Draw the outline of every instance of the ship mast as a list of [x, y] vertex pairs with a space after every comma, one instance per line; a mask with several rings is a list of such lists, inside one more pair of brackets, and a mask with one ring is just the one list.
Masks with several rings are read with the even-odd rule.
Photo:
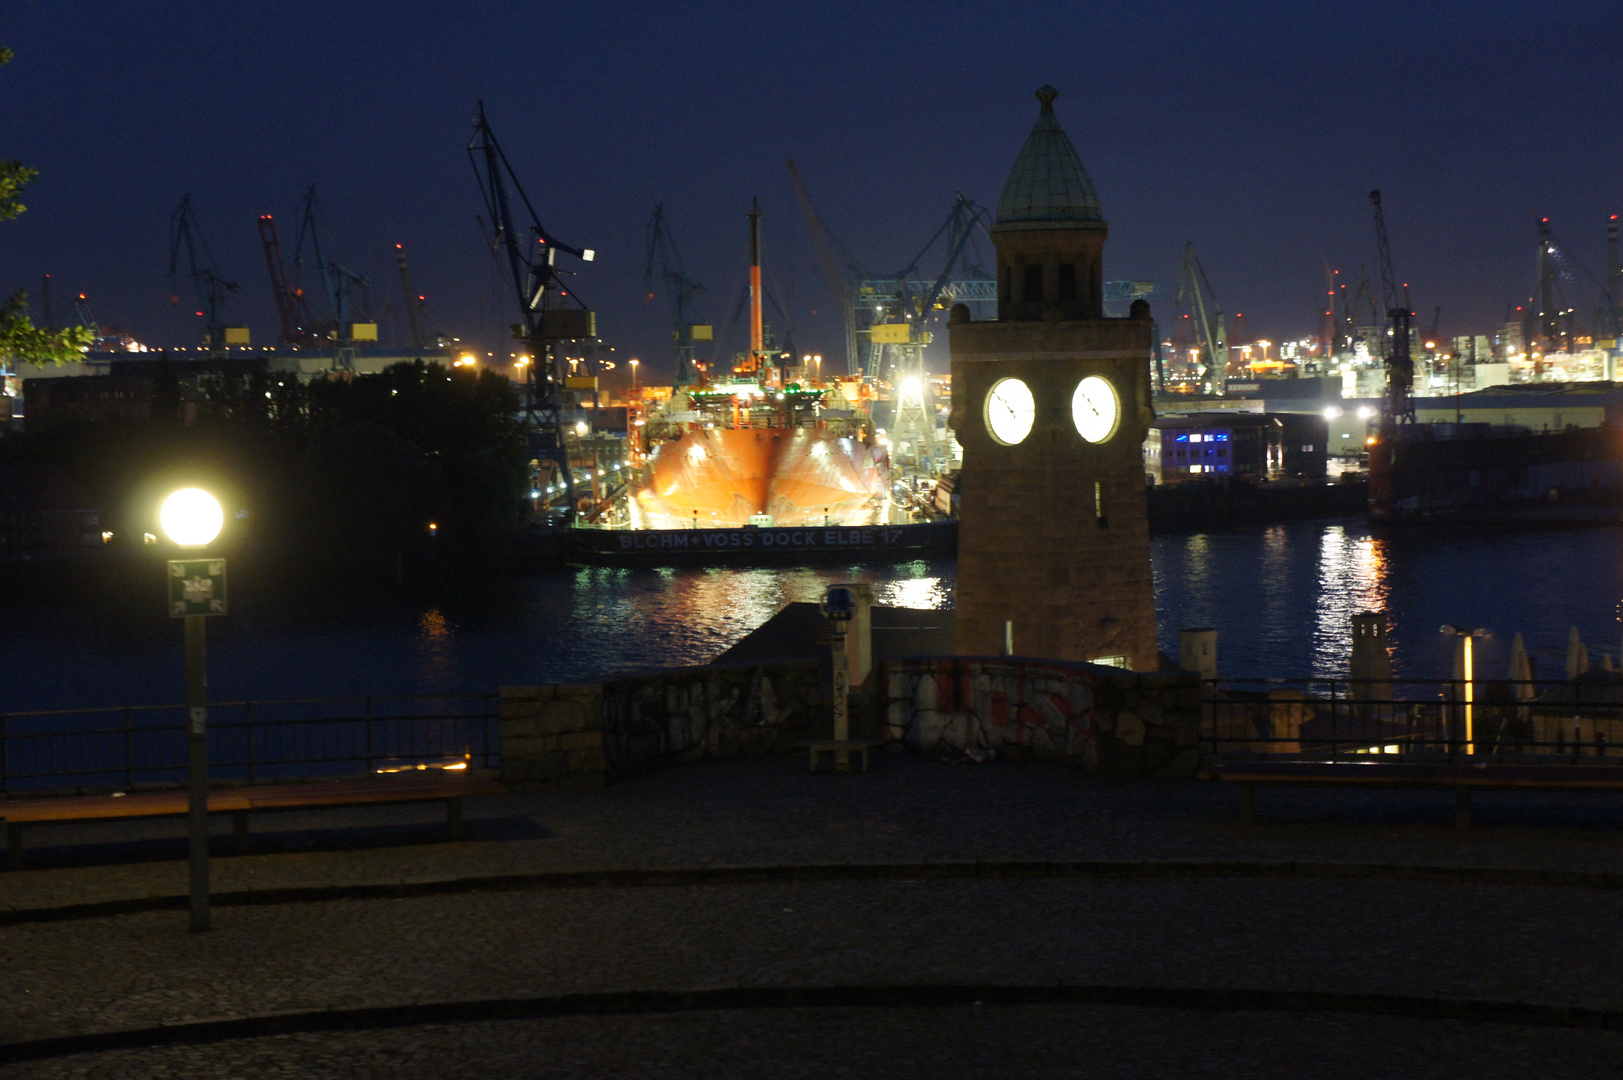
[[761, 213], [757, 197], [752, 202], [752, 209], [747, 215], [749, 222], [750, 252], [749, 286], [750, 292], [750, 328], [749, 365], [753, 372], [764, 375], [764, 327], [760, 243], [761, 238], [760, 225]]

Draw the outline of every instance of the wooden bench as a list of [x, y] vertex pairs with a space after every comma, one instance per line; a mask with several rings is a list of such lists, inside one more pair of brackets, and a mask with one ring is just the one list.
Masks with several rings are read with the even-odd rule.
[[1282, 761], [1278, 762], [1233, 762], [1214, 767], [1211, 773], [1217, 780], [1240, 784], [1240, 818], [1245, 825], [1256, 824], [1255, 790], [1258, 786], [1411, 787], [1453, 790], [1455, 794], [1455, 826], [1460, 829], [1469, 828], [1471, 795], [1474, 790], [1497, 789], [1572, 791], [1623, 791], [1623, 766], [1553, 764], [1549, 765], [1506, 764], [1489, 762], [1421, 763], [1369, 761]]
[[[492, 778], [475, 773], [437, 771], [339, 780], [327, 780], [215, 788], [209, 792], [209, 814], [232, 814], [235, 849], [240, 853], [247, 851], [249, 839], [248, 818], [250, 813], [404, 803], [445, 802], [448, 837], [460, 838], [463, 799], [470, 796], [503, 794], [504, 787]], [[0, 800], [0, 821], [5, 821], [8, 868], [17, 869], [22, 863], [24, 827], [42, 824], [184, 816], [189, 812], [187, 791], [177, 789], [100, 795], [28, 797]]]
[[860, 762], [860, 771], [865, 772], [869, 770], [869, 753], [872, 748], [884, 745], [887, 740], [881, 739], [850, 739], [842, 740], [831, 739], [798, 742], [796, 747], [808, 749], [810, 753], [810, 771], [814, 773], [818, 771], [819, 755], [825, 753], [831, 754], [834, 767], [849, 767], [849, 754], [854, 753], [858, 754]]

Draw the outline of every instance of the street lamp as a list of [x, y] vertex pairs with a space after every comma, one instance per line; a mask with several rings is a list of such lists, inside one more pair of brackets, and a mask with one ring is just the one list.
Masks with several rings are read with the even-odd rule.
[[1467, 755], [1474, 755], [1473, 722], [1473, 639], [1491, 637], [1493, 630], [1485, 628], [1465, 628], [1446, 623], [1439, 630], [1443, 634], [1462, 638], [1463, 663], [1464, 701], [1464, 741]]
[[640, 362], [637, 358], [632, 358], [630, 361], [632, 372], [632, 388], [635, 396], [638, 386], [638, 366]]
[[[856, 600], [851, 587], [843, 585], [828, 586], [821, 607], [821, 613], [830, 621], [832, 630], [833, 702], [833, 738], [836, 743], [846, 743], [849, 738], [849, 682], [847, 642], [847, 630], [856, 613]], [[835, 749], [835, 766], [840, 769], [849, 768], [849, 753], [843, 749]]]
[[[170, 616], [184, 618], [187, 684], [189, 865], [190, 930], [197, 932], [208, 930], [210, 921], [208, 881], [208, 799], [206, 617], [226, 614], [225, 567], [224, 559], [181, 559], [167, 562]], [[199, 488], [185, 488], [171, 494], [163, 503], [159, 515], [161, 529], [179, 548], [202, 549], [219, 537], [225, 520], [219, 500]]]

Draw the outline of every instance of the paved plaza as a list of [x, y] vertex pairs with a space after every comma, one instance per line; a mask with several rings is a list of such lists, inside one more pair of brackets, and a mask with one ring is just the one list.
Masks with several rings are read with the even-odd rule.
[[1623, 859], [1613, 797], [1483, 794], [1472, 831], [1455, 833], [1449, 795], [1420, 792], [1267, 792], [1257, 800], [1270, 821], [1252, 830], [1236, 824], [1234, 792], [1209, 783], [1103, 784], [1065, 766], [1009, 761], [980, 765], [886, 755], [870, 775], [807, 775], [801, 757], [686, 765], [597, 791], [485, 799], [468, 806], [465, 840], [441, 843], [433, 807], [306, 813], [256, 819], [256, 853], [236, 857], [221, 834], [212, 876], [219, 900], [210, 934], [186, 932], [182, 822], [43, 828], [30, 833], [29, 867], [0, 879], [0, 1077], [1056, 1076], [1600, 1076], [1623, 1067]]

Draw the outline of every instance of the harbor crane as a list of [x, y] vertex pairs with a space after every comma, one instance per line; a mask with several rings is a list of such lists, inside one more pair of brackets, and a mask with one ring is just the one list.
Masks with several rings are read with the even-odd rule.
[[853, 283], [868, 276], [854, 256], [826, 226], [813, 201], [793, 160], [786, 159], [800, 206], [818, 256], [819, 272], [836, 303], [841, 305], [844, 324], [847, 375], [858, 375], [864, 370], [859, 349], [857, 308], [852, 295]]
[[1383, 299], [1387, 320], [1385, 339], [1381, 351], [1386, 370], [1386, 391], [1383, 401], [1382, 422], [1383, 434], [1398, 425], [1414, 423], [1413, 389], [1414, 369], [1411, 348], [1412, 310], [1407, 283], [1400, 283], [1394, 271], [1380, 191], [1370, 191], [1369, 199], [1373, 207]]
[[1619, 215], [1613, 214], [1608, 218], [1606, 239], [1607, 251], [1607, 268], [1602, 297], [1601, 317], [1598, 321], [1601, 333], [1613, 342], [1611, 350], [1614, 355], [1618, 352], [1619, 338], [1623, 336], [1623, 267], [1619, 260]]
[[1208, 278], [1191, 241], [1186, 241], [1174, 306], [1181, 309], [1187, 305], [1189, 310], [1182, 315], [1194, 321], [1195, 339], [1201, 355], [1200, 379], [1202, 392], [1218, 396], [1224, 396], [1230, 352], [1227, 325]]
[[1394, 500], [1394, 474], [1400, 443], [1414, 425], [1413, 387], [1414, 367], [1411, 350], [1411, 325], [1413, 316], [1407, 283], [1400, 283], [1394, 271], [1380, 191], [1370, 191], [1369, 199], [1374, 211], [1378, 258], [1387, 322], [1381, 352], [1385, 366], [1386, 382], [1378, 429], [1369, 446], [1370, 503], [1372, 516], [1382, 518], [1390, 514]]
[[[513, 336], [528, 347], [526, 418], [532, 452], [553, 462], [568, 499], [567, 518], [572, 521], [576, 506], [575, 479], [570, 465], [568, 416], [568, 364], [559, 349], [565, 342], [596, 339], [596, 317], [564, 283], [556, 260], [560, 252], [586, 263], [594, 259], [594, 251], [565, 244], [544, 228], [486, 118], [484, 103], [480, 100], [472, 139], [467, 148], [494, 234], [494, 242], [504, 252], [522, 322], [512, 325]], [[522, 206], [525, 218], [516, 217], [509, 188]]]
[[[336, 345], [335, 365], [341, 370], [354, 370], [355, 341], [377, 341], [376, 324], [371, 318], [371, 282], [366, 278], [331, 259], [331, 240], [323, 250], [322, 234], [329, 232], [318, 205], [316, 185], [312, 183], [301, 200], [297, 216], [299, 220], [294, 259], [295, 273], [302, 269], [307, 244], [322, 284], [331, 319], [329, 323], [319, 327], [317, 336], [332, 340]], [[357, 290], [361, 293], [358, 320], [353, 296]]]
[[[947, 464], [945, 451], [935, 436], [935, 420], [928, 403], [929, 387], [923, 352], [933, 335], [924, 328], [937, 309], [958, 298], [959, 286], [980, 282], [990, 285], [992, 276], [971, 261], [968, 252], [977, 228], [984, 234], [990, 213], [959, 191], [945, 221], [906, 266], [890, 279], [862, 281], [856, 301], [882, 318], [868, 326], [869, 358], [865, 373], [876, 378], [891, 378], [895, 403], [890, 435], [900, 459], [910, 463], [924, 476], [940, 472]], [[939, 272], [929, 282], [917, 278], [919, 265], [940, 240], [947, 254]], [[961, 266], [966, 277], [954, 278]]]
[[418, 350], [426, 350], [431, 346], [425, 327], [425, 312], [426, 298], [415, 291], [403, 245], [398, 242], [395, 246], [395, 256], [402, 287], [404, 302], [410, 326], [413, 346]]
[[695, 322], [694, 298], [704, 292], [704, 286], [689, 276], [683, 264], [673, 235], [665, 218], [663, 202], [656, 206], [646, 229], [647, 240], [645, 278], [650, 300], [653, 296], [656, 278], [666, 294], [672, 313], [672, 334], [676, 362], [674, 385], [680, 387], [693, 385], [701, 381], [695, 362], [695, 342], [714, 340], [714, 327], [709, 324]]
[[1623, 283], [1618, 264], [1618, 220], [1615, 214], [1607, 222], [1607, 265], [1604, 277], [1597, 276], [1554, 234], [1548, 217], [1539, 217], [1539, 282], [1536, 312], [1529, 312], [1524, 334], [1527, 343], [1543, 337], [1548, 351], [1569, 351], [1576, 337], [1586, 336], [1577, 324], [1578, 307], [1567, 287], [1576, 284], [1580, 274], [1597, 291], [1599, 302], [1594, 312], [1596, 336], [1604, 340], [1616, 340], [1621, 329], [1619, 305], [1620, 287]]
[[[983, 317], [991, 315], [996, 305], [996, 280], [966, 255], [966, 244], [972, 243], [976, 229], [985, 234], [990, 214], [960, 193], [945, 222], [906, 267], [894, 273], [879, 275], [869, 272], [828, 227], [816, 207], [793, 160], [786, 161], [818, 259], [818, 273], [841, 309], [845, 329], [847, 374], [879, 378], [890, 372], [887, 346], [907, 342], [887, 340], [901, 330], [880, 331], [877, 341], [873, 335], [874, 328], [899, 318], [920, 327], [937, 307], [962, 302]], [[937, 281], [916, 278], [917, 266], [932, 247], [944, 238], [949, 256]], [[963, 272], [956, 278], [952, 272], [960, 266]]]
[[186, 194], [171, 215], [171, 258], [169, 270], [172, 306], [178, 306], [180, 297], [178, 280], [182, 251], [186, 257], [189, 277], [195, 290], [200, 313], [205, 321], [204, 344], [215, 350], [223, 349], [225, 342], [224, 312], [230, 296], [242, 291], [237, 284], [226, 280], [218, 274], [214, 258], [191, 207], [191, 195]]
[[317, 339], [314, 328], [316, 321], [302, 290], [292, 285], [286, 267], [274, 219], [271, 214], [261, 214], [258, 221], [258, 227], [271, 281], [273, 295], [279, 318], [281, 343], [293, 347], [308, 347], [314, 345]]

